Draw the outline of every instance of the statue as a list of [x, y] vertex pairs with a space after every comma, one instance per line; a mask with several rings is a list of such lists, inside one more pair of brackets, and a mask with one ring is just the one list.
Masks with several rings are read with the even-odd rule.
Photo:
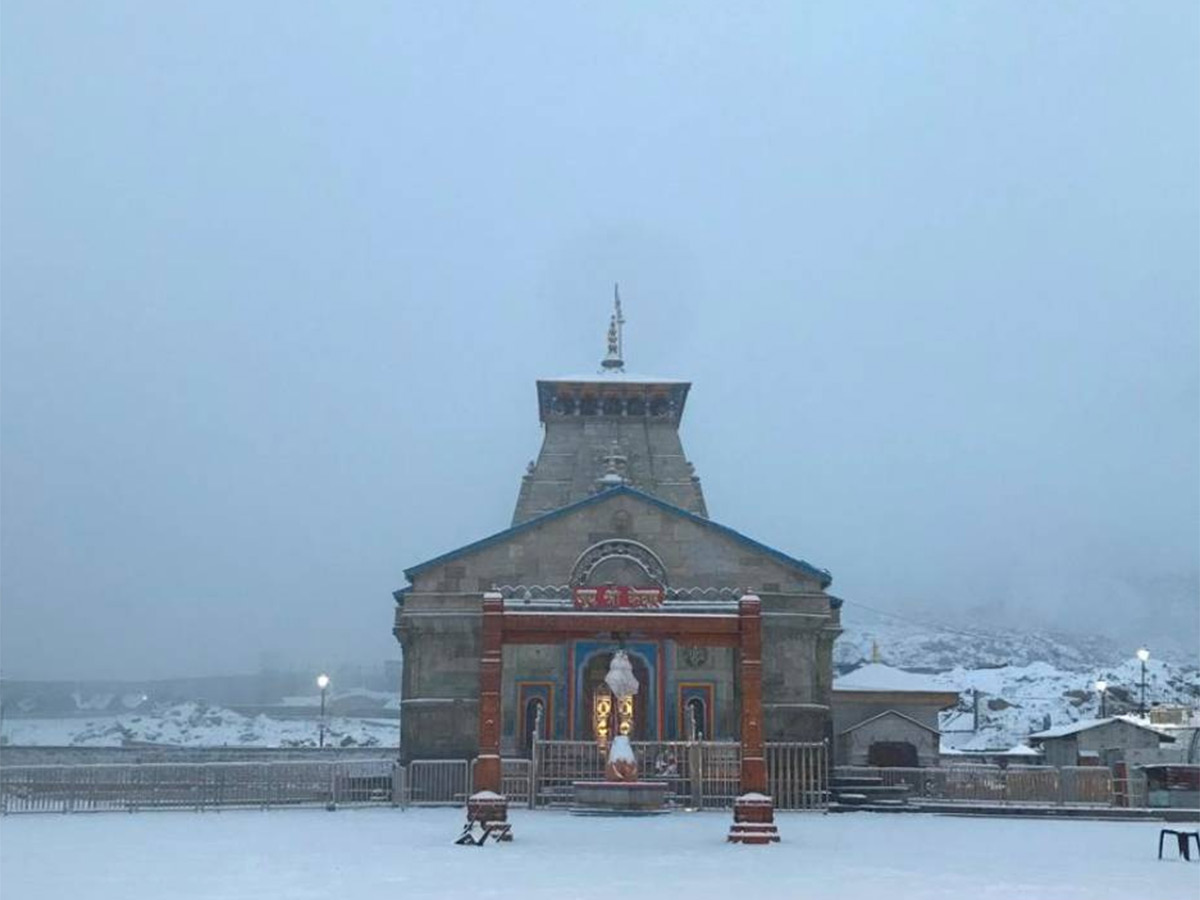
[[632, 731], [633, 699], [640, 688], [627, 653], [619, 649], [613, 656], [605, 682], [614, 694], [618, 716], [617, 734], [610, 747], [606, 769], [606, 777], [611, 781], [635, 781], [637, 777], [637, 761], [631, 745], [629, 736]]

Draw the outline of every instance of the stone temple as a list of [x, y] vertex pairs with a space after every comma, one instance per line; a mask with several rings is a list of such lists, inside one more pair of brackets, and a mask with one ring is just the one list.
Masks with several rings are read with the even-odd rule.
[[[831, 738], [832, 646], [840, 631], [840, 601], [828, 593], [830, 573], [710, 519], [700, 480], [685, 454], [680, 429], [691, 385], [688, 381], [626, 373], [622, 355], [622, 314], [618, 296], [609, 329], [607, 353], [597, 373], [538, 380], [537, 411], [545, 433], [539, 454], [522, 478], [510, 527], [405, 570], [409, 585], [397, 590], [394, 633], [403, 646], [402, 753], [404, 759], [469, 759], [498, 741], [501, 756], [525, 755], [536, 727], [543, 739], [603, 740], [608, 728], [605, 677], [616, 649], [626, 649], [640, 685], [631, 718], [621, 720], [633, 740], [736, 739], [744, 728], [743, 707], [745, 649], [705, 634], [705, 622], [735, 621], [739, 598], [754, 594], [761, 600], [761, 672], [753, 670], [754, 692], [761, 682], [761, 740], [816, 741]], [[489, 601], [526, 629], [519, 643], [495, 645], [495, 687], [489, 690], [484, 611]], [[667, 627], [686, 620], [691, 631]]]

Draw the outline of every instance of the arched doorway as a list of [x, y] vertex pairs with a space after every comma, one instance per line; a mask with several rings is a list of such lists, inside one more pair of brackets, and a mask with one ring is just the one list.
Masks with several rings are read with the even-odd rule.
[[706, 738], [707, 722], [707, 713], [705, 701], [699, 697], [688, 698], [685, 708], [685, 722], [686, 730], [685, 737], [689, 740], [702, 740]]
[[[585, 735], [588, 739], [596, 740], [594, 711], [598, 697], [611, 697], [611, 692], [604, 680], [609, 670], [613, 652], [600, 652], [591, 657], [584, 666], [582, 699], [586, 709], [586, 722]], [[639, 693], [634, 697], [633, 730], [630, 737], [634, 740], [644, 740], [653, 733], [647, 721], [648, 699], [654, 689], [646, 662], [637, 654], [631, 652], [629, 656], [635, 676], [639, 684]], [[615, 705], [610, 704], [613, 708], [610, 737], [616, 734]]]

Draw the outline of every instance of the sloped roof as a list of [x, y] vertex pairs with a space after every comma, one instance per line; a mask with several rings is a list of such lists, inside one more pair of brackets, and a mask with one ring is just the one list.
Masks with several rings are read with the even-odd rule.
[[885, 717], [897, 717], [919, 727], [936, 735], [940, 735], [940, 731], [914, 719], [894, 709], [889, 709], [867, 719], [861, 721], [845, 729], [841, 733], [843, 735], [876, 721]]
[[[833, 583], [829, 572], [759, 542], [731, 528], [685, 510], [627, 485], [620, 485], [544, 514], [406, 569], [403, 574], [410, 582], [422, 572], [462, 556], [501, 542], [553, 520], [589, 506], [598, 504], [620, 496], [631, 496], [672, 514], [728, 537], [745, 546], [769, 556], [785, 565], [802, 571], [819, 579], [823, 588]], [[404, 593], [402, 589], [394, 594]]]
[[1174, 737], [1148, 725], [1136, 718], [1129, 716], [1113, 716], [1115, 717], [1082, 719], [1072, 723], [1056, 726], [1029, 736], [1030, 740], [1040, 740], [1064, 737], [1120, 721], [1153, 733], [1163, 740], [1174, 743]]
[[949, 688], [936, 682], [931, 676], [907, 671], [879, 663], [869, 663], [833, 680], [833, 690], [893, 692], [901, 691], [951, 693], [958, 693], [953, 688]]

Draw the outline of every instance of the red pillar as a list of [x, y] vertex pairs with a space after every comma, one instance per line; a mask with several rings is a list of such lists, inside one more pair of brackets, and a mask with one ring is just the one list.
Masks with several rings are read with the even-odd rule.
[[741, 746], [740, 795], [734, 803], [734, 822], [728, 838], [732, 842], [763, 844], [779, 840], [776, 827], [773, 823], [773, 801], [767, 794], [767, 776], [763, 736], [761, 600], [755, 595], [747, 594], [739, 600], [739, 683], [741, 699]]
[[480, 671], [479, 732], [479, 751], [474, 774], [474, 787], [476, 791], [490, 791], [500, 795], [502, 786], [500, 748], [500, 700], [502, 665], [503, 625], [503, 599], [499, 593], [488, 592], [483, 596], [482, 651]]

